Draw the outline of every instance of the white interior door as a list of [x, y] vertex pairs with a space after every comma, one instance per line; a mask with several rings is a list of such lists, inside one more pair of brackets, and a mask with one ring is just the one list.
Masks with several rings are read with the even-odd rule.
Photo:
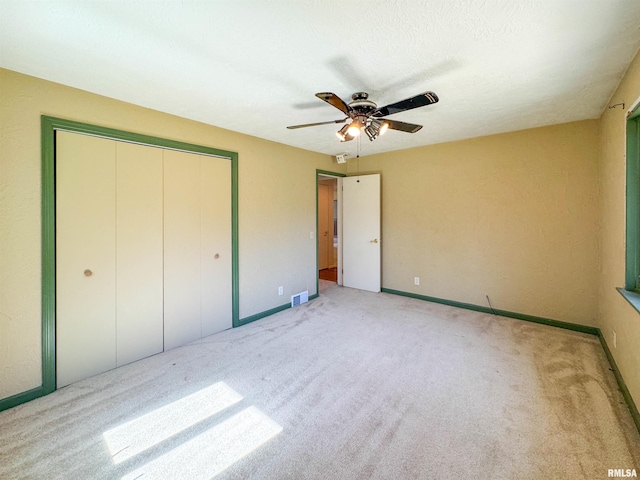
[[343, 260], [342, 266], [343, 272], [343, 286], [375, 292], [379, 292], [381, 287], [380, 224], [380, 174], [355, 176], [342, 178], [342, 186]]
[[116, 188], [116, 141], [64, 132], [56, 132], [56, 380], [58, 388], [116, 367]]

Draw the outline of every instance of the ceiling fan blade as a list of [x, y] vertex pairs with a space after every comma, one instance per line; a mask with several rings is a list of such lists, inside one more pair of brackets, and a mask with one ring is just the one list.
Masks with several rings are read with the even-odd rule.
[[372, 114], [373, 117], [382, 117], [409, 110], [428, 105], [433, 104], [439, 101], [439, 99], [435, 93], [428, 91], [413, 97], [382, 107], [377, 108]]
[[328, 103], [348, 115], [352, 112], [352, 108], [348, 105], [339, 97], [335, 94], [330, 92], [323, 92], [319, 93], [316, 93], [315, 96]]
[[344, 119], [331, 121], [321, 122], [306, 124], [290, 126], [285, 127], [291, 129], [295, 129], [308, 127], [315, 126], [331, 124], [338, 124], [343, 123], [348, 119], [346, 118]]
[[388, 124], [390, 129], [401, 131], [409, 133], [415, 133], [421, 129], [422, 125], [413, 124], [405, 122], [391, 120], [385, 119], [384, 122]]

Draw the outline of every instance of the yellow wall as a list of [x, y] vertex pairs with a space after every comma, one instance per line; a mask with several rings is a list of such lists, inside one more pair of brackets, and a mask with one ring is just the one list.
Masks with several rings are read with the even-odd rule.
[[[382, 172], [383, 287], [485, 306], [488, 294], [495, 308], [601, 328], [633, 397], [640, 400], [640, 315], [614, 290], [624, 284], [625, 189], [625, 110], [605, 109], [600, 120], [582, 121], [360, 158], [362, 172]], [[40, 385], [40, 114], [48, 115], [239, 152], [240, 315], [244, 317], [284, 304], [290, 294], [305, 289], [315, 293], [315, 240], [308, 237], [315, 228], [315, 168], [345, 172], [332, 158], [221, 129], [0, 69], [0, 361], [0, 399]], [[625, 102], [627, 109], [640, 95], [640, 58], [636, 58], [609, 104]], [[285, 297], [277, 296], [277, 286], [285, 285]], [[617, 332], [617, 349], [613, 348], [611, 331]], [[349, 174], [355, 174], [356, 162], [348, 163]], [[421, 277], [421, 286], [413, 286], [413, 276]]]
[[[585, 325], [596, 326], [599, 228], [598, 209], [598, 123], [590, 120], [370, 156], [360, 159], [360, 170], [382, 173], [382, 225], [383, 287], [488, 307], [487, 294], [494, 308]], [[349, 174], [354, 174], [356, 164], [349, 165]], [[420, 277], [420, 286], [413, 285], [415, 276]]]
[[[0, 247], [0, 399], [41, 385], [40, 210], [40, 114], [239, 152], [239, 216], [240, 314], [243, 318], [286, 303], [292, 294], [307, 289], [311, 295], [316, 291], [316, 240], [308, 234], [316, 229], [315, 196], [316, 168], [340, 172], [343, 168], [331, 157], [232, 132], [9, 71], [0, 69]], [[284, 296], [277, 296], [278, 285], [284, 285]]]
[[[599, 277], [599, 307], [600, 327], [620, 371], [637, 406], [640, 406], [640, 313], [633, 309], [617, 291], [615, 287], [625, 287], [625, 211], [626, 167], [626, 112], [640, 96], [640, 55], [637, 55], [612, 98], [608, 104], [626, 103], [624, 109], [619, 106], [613, 109], [605, 108], [600, 120], [601, 155], [600, 172], [602, 194], [600, 205], [602, 222], [601, 261], [602, 265]], [[613, 330], [617, 336], [617, 349], [613, 344]]]

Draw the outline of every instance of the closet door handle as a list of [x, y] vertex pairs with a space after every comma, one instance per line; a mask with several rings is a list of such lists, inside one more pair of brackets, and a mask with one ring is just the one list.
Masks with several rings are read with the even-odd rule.
[[90, 269], [86, 269], [84, 272], [84, 274], [87, 278], [88, 277], [92, 276], [93, 273], [92, 272]]

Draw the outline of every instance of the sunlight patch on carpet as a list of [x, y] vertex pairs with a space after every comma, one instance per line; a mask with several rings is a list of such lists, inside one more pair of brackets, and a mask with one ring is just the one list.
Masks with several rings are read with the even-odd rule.
[[150, 480], [155, 479], [164, 480], [174, 478], [187, 478], [191, 480], [208, 480], [220, 473], [282, 431], [283, 428], [255, 407], [251, 406], [212, 428], [177, 447], [142, 467], [124, 476], [121, 480], [132, 480], [139, 479]]
[[219, 382], [210, 386], [103, 433], [103, 437], [110, 451], [114, 464], [118, 464], [160, 443], [241, 401], [243, 397], [223, 382]]

